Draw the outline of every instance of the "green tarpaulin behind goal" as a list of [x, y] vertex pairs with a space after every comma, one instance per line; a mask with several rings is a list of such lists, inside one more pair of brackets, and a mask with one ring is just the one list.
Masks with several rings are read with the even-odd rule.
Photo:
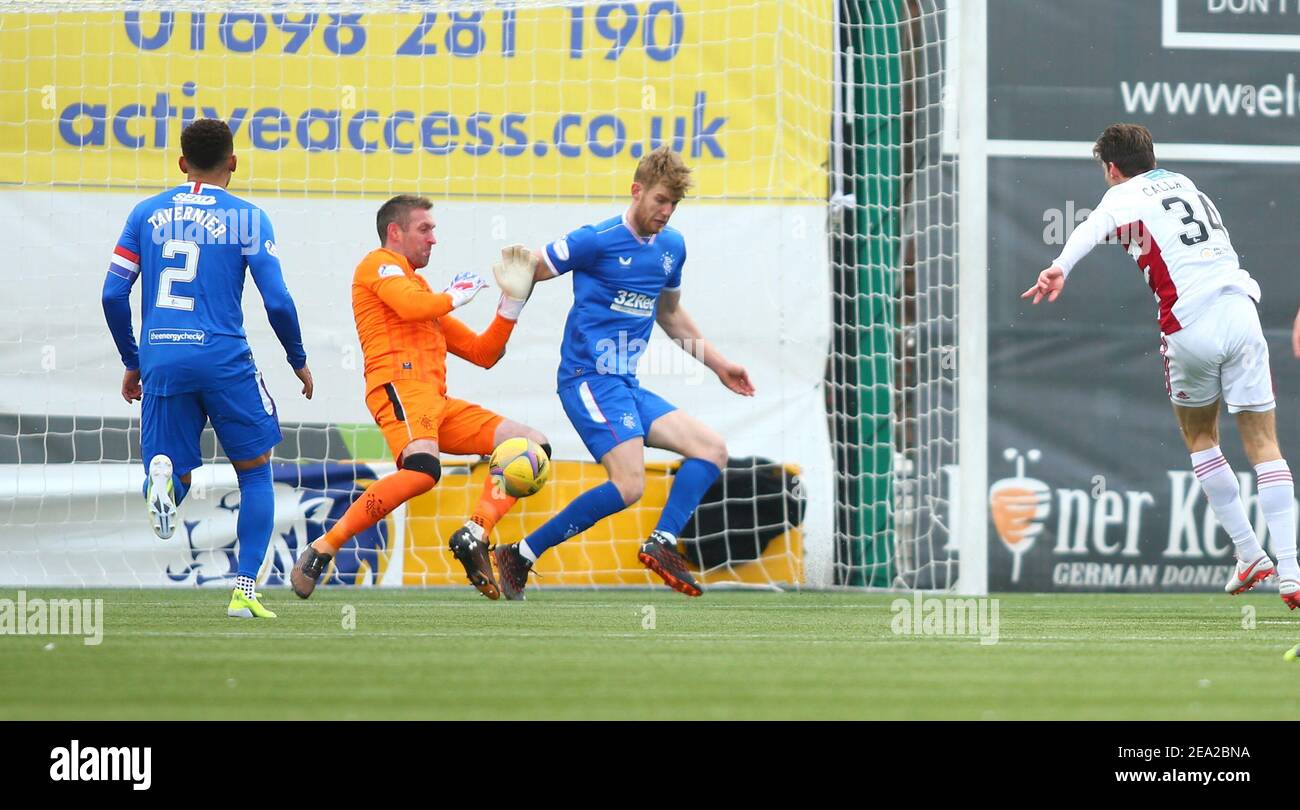
[[852, 197], [834, 246], [835, 277], [834, 352], [829, 380], [832, 390], [832, 427], [837, 459], [837, 492], [835, 585], [886, 587], [893, 581], [893, 365], [902, 154], [902, 112], [899, 7], [894, 0], [873, 2], [845, 2], [842, 7], [840, 38], [845, 82], [843, 144], [843, 191]]

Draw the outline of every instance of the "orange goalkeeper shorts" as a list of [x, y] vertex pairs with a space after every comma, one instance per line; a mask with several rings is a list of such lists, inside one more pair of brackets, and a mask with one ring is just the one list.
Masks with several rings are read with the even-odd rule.
[[440, 452], [461, 455], [489, 455], [494, 449], [494, 434], [503, 417], [483, 407], [461, 400], [442, 396], [435, 384], [418, 381], [400, 380], [387, 383], [372, 390], [366, 397], [367, 406], [384, 436], [395, 459], [399, 459], [407, 444], [419, 438], [437, 441]]

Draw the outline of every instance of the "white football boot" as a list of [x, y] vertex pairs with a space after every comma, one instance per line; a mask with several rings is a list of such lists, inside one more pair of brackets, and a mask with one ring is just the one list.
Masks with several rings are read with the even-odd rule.
[[160, 454], [152, 458], [149, 465], [149, 478], [146, 496], [153, 531], [160, 540], [169, 540], [174, 533], [177, 516], [177, 508], [174, 495], [173, 472], [173, 464], [168, 456]]
[[1228, 594], [1235, 595], [1243, 593], [1251, 589], [1257, 584], [1275, 573], [1275, 565], [1273, 561], [1267, 554], [1264, 554], [1247, 565], [1238, 559], [1234, 572], [1230, 577], [1224, 589]]
[[1288, 578], [1280, 578], [1279, 585], [1279, 591], [1283, 602], [1292, 610], [1300, 606], [1300, 581]]

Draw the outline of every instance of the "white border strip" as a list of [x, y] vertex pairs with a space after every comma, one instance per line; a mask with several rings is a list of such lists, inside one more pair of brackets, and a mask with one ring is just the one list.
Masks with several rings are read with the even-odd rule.
[[1178, 27], [1178, 0], [1162, 0], [1162, 47], [1168, 49], [1182, 48], [1189, 49], [1255, 51], [1300, 51], [1300, 34], [1227, 33], [1211, 32], [1179, 32]]
[[941, 101], [943, 121], [941, 147], [944, 154], [955, 156], [958, 152], [958, 124], [960, 115], [959, 100], [963, 86], [961, 82], [961, 56], [960, 43], [961, 21], [961, 3], [950, 3], [945, 11], [945, 24], [944, 61], [942, 67], [944, 79], [943, 95]]
[[598, 424], [605, 424], [607, 421], [594, 398], [587, 381], [583, 381], [578, 388], [581, 401], [585, 407], [591, 419]]
[[956, 504], [961, 523], [949, 528], [956, 532], [960, 558], [956, 588], [960, 594], [981, 596], [988, 593], [988, 394], [987, 381], [988, 315], [988, 211], [987, 70], [987, 0], [965, 0], [962, 4], [959, 50], [960, 69], [958, 142], [958, 444], [960, 475]]
[[[1234, 163], [1300, 163], [1300, 145], [1257, 145], [1194, 143], [1157, 143], [1155, 148], [1157, 160]], [[1093, 143], [1088, 141], [989, 139], [987, 143], [989, 157], [1067, 158], [1091, 160]]]

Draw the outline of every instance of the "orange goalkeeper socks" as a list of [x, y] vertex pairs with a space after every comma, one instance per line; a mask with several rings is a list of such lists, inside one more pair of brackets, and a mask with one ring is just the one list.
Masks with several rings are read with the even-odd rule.
[[517, 500], [501, 491], [490, 474], [485, 481], [482, 493], [473, 513], [471, 520], [483, 528], [485, 535], [490, 533], [500, 519], [513, 507]]
[[399, 505], [433, 488], [437, 482], [433, 477], [425, 473], [411, 470], [399, 470], [373, 483], [360, 498], [353, 502], [340, 520], [324, 535], [312, 543], [313, 548], [322, 553], [335, 554], [341, 546], [356, 535], [374, 526]]

